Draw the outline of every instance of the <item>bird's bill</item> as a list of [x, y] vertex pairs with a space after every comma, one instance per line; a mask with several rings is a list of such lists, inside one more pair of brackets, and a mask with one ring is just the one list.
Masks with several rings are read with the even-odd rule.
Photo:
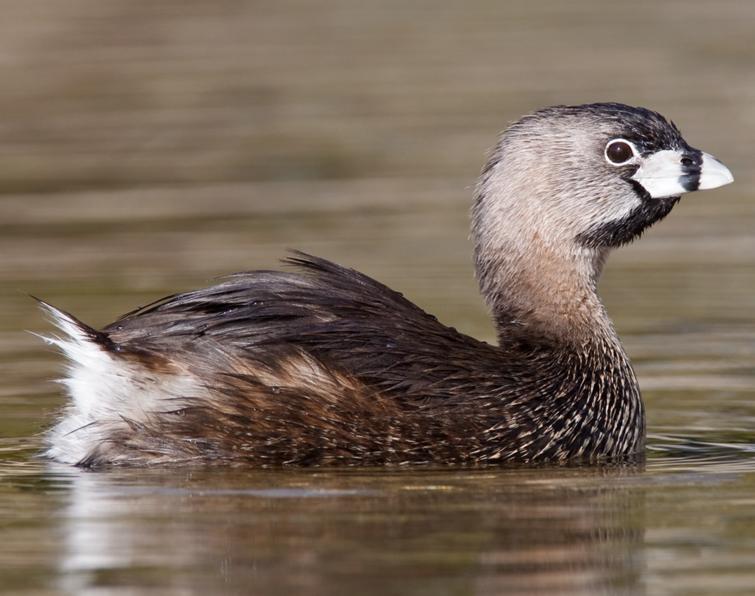
[[662, 150], [641, 159], [639, 169], [630, 177], [643, 187], [652, 198], [663, 198], [675, 196], [689, 192], [716, 188], [731, 183], [734, 179], [729, 169], [711, 155], [694, 149], [685, 150]]

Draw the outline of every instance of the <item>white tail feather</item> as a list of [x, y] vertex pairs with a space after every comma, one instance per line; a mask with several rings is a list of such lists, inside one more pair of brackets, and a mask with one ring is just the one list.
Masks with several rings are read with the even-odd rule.
[[41, 306], [51, 321], [65, 335], [60, 336], [40, 336], [45, 342], [58, 348], [67, 358], [66, 377], [58, 381], [65, 386], [71, 399], [58, 423], [48, 432], [46, 439], [48, 447], [46, 455], [58, 461], [74, 464], [81, 462], [106, 440], [109, 429], [127, 424], [126, 420], [146, 421], [166, 400], [200, 395], [203, 389], [191, 375], [174, 375], [153, 372], [137, 362], [122, 357], [107, 348], [102, 340], [107, 338], [67, 313], [40, 301]]

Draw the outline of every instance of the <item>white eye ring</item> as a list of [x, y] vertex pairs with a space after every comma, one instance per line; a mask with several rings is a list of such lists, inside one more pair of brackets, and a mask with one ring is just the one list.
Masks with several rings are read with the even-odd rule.
[[[609, 141], [606, 145], [604, 152], [604, 157], [608, 163], [615, 166], [624, 165], [633, 160], [639, 153], [633, 143], [623, 138], [617, 138]], [[627, 147], [631, 153], [627, 155]]]

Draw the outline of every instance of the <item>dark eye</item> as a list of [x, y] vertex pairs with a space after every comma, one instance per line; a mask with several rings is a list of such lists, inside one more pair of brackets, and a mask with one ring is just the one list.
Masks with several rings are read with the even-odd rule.
[[616, 140], [608, 143], [606, 147], [605, 154], [608, 161], [614, 164], [621, 164], [626, 162], [634, 156], [634, 152], [632, 147], [628, 142], [621, 140]]

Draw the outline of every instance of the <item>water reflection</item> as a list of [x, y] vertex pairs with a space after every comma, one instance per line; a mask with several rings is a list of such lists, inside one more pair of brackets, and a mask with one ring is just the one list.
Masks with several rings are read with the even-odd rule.
[[556, 590], [561, 593], [590, 594], [607, 590], [641, 593], [645, 489], [630, 481], [641, 471], [637, 468], [600, 470], [514, 470], [401, 472], [397, 471], [261, 472], [225, 472], [201, 470], [180, 473], [160, 471], [92, 473], [53, 469], [47, 471], [71, 483], [60, 518], [62, 536], [59, 588], [72, 593], [108, 593], [135, 586], [199, 591], [223, 584], [230, 591], [249, 588], [253, 594], [286, 594], [294, 590], [309, 594], [405, 594], [454, 593], [494, 594], [514, 590]]

